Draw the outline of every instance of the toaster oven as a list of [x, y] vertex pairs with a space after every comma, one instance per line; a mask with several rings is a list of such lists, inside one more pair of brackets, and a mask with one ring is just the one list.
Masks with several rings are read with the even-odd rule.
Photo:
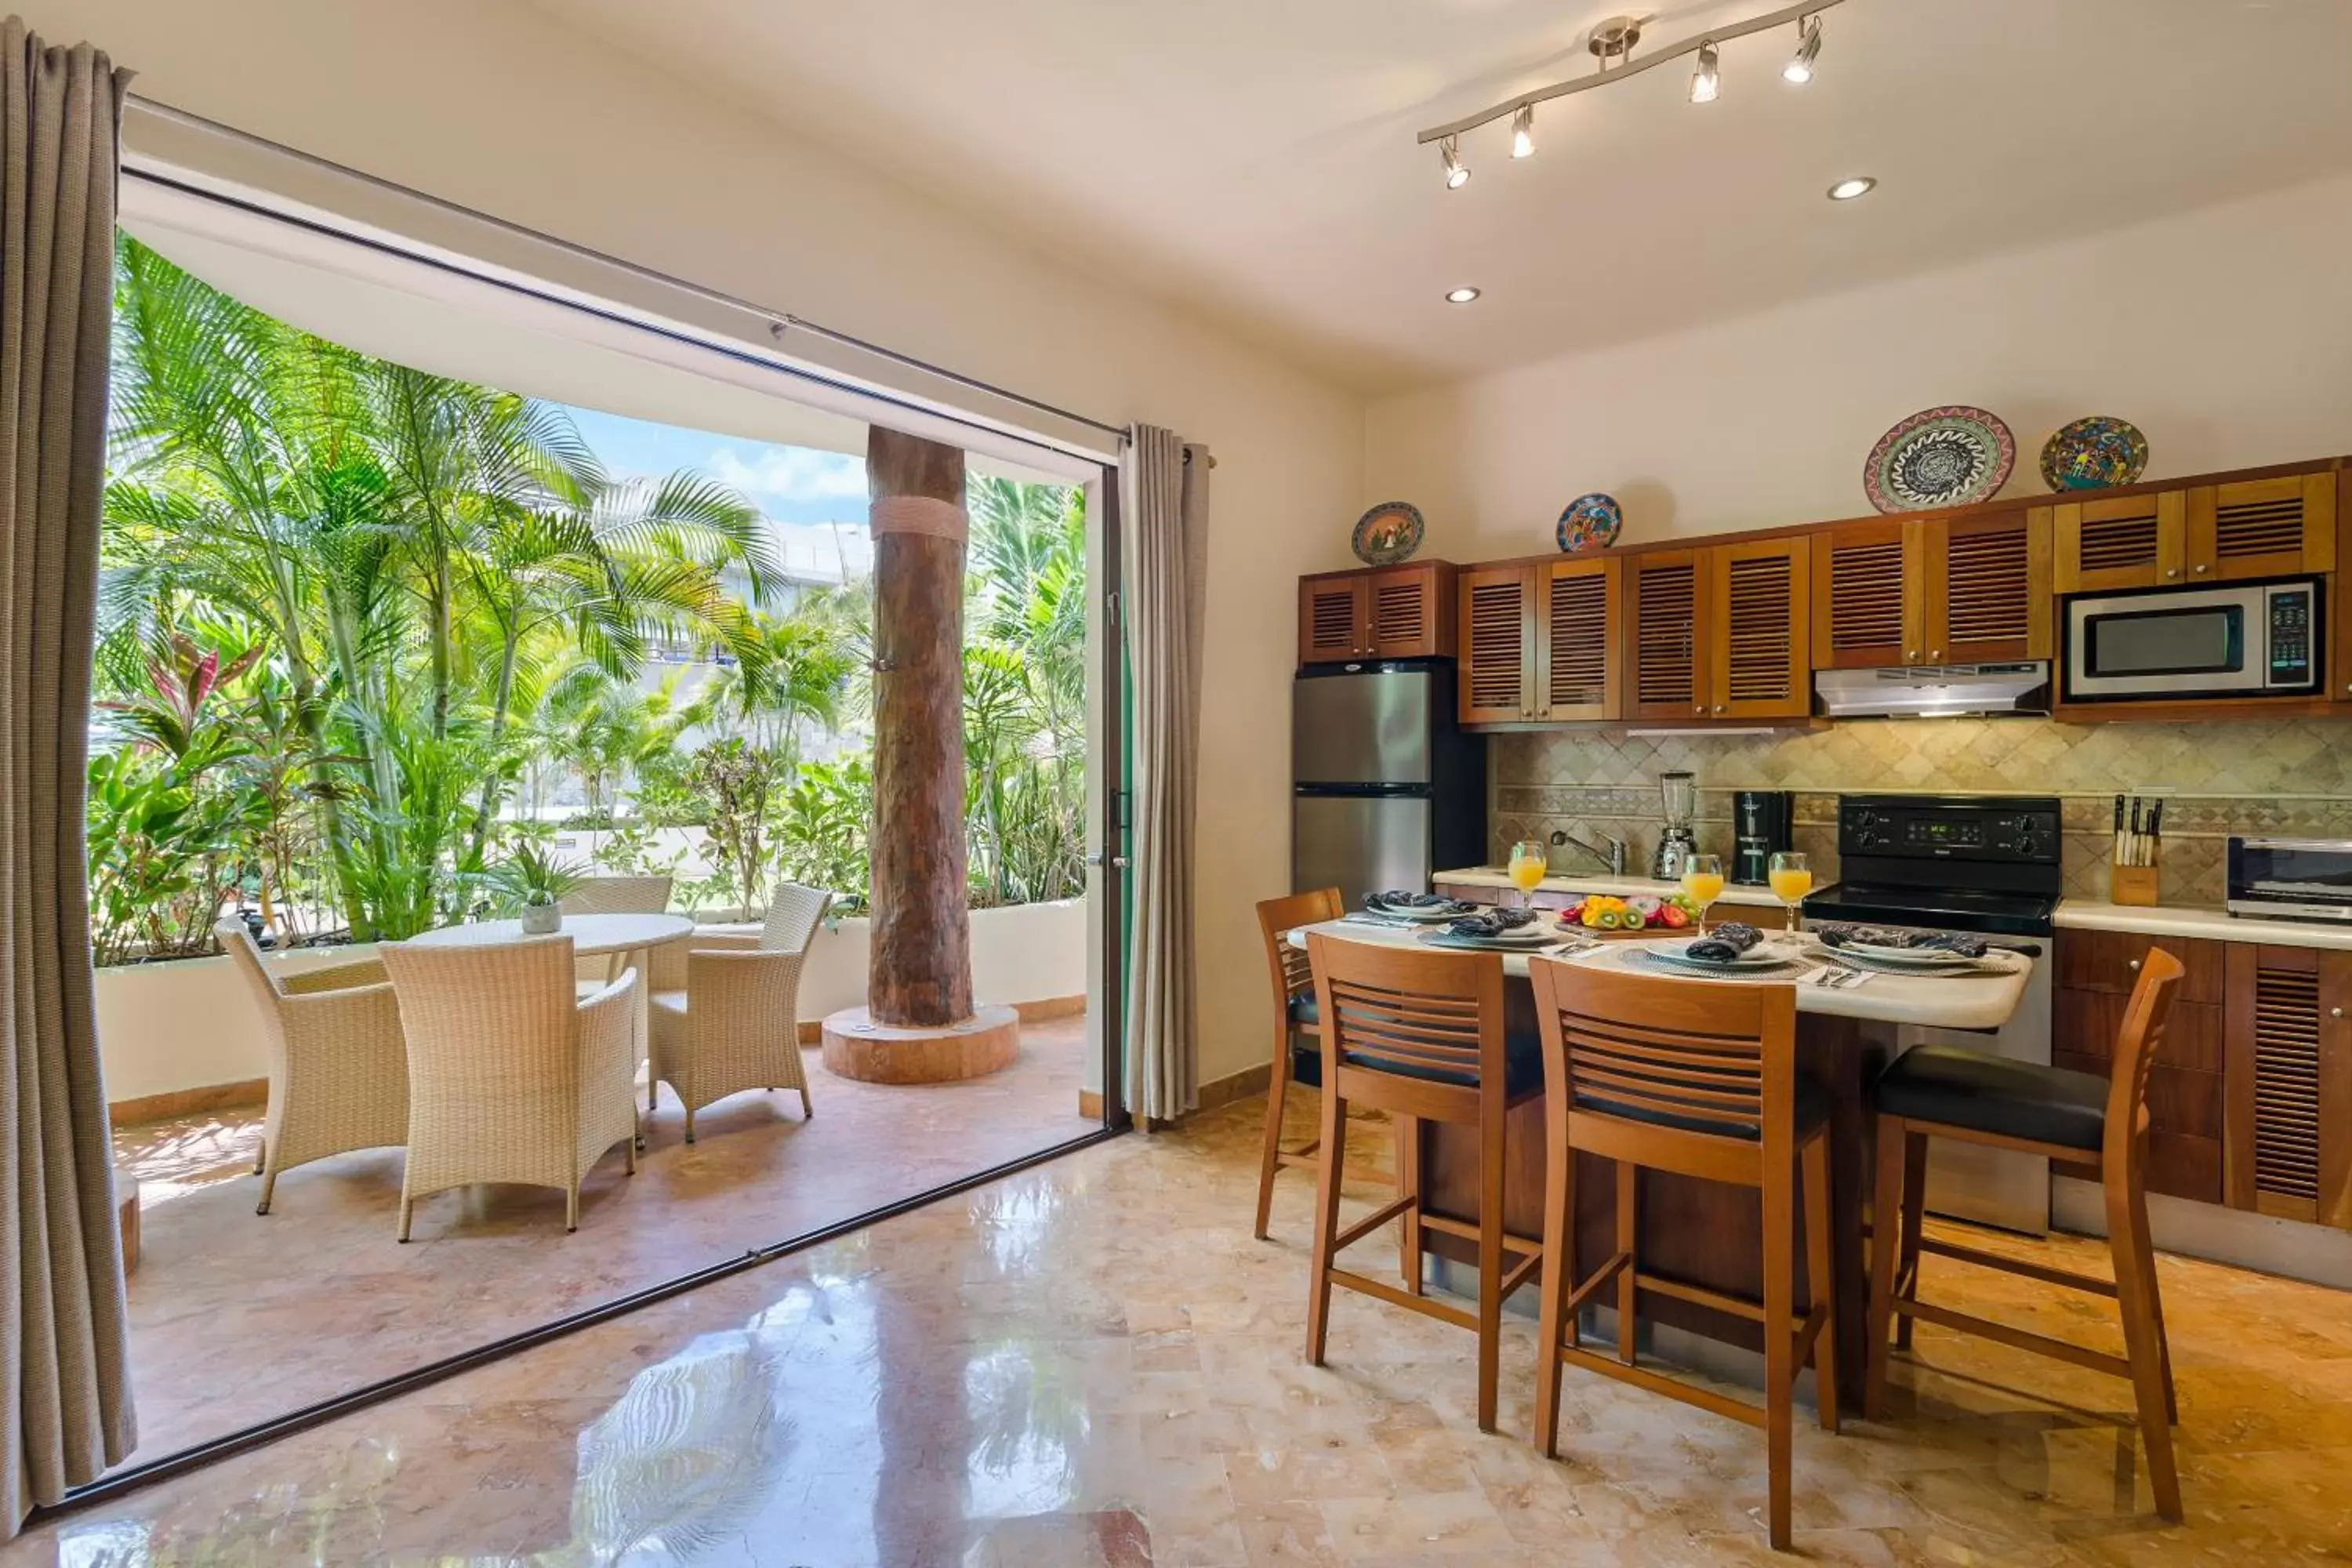
[[2352, 839], [2231, 837], [2227, 841], [2227, 910], [2231, 915], [2352, 921]]

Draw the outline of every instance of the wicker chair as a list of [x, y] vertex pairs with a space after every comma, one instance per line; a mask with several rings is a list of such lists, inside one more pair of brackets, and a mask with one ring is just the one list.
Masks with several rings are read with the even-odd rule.
[[353, 1150], [402, 1144], [408, 1132], [407, 1072], [400, 1016], [383, 964], [367, 959], [282, 974], [267, 964], [245, 924], [226, 919], [215, 925], [216, 939], [249, 985], [260, 1011], [268, 1058], [268, 1100], [263, 1145], [256, 1168], [263, 1182], [256, 1213], [268, 1215], [278, 1175], [298, 1165]]
[[397, 1238], [408, 1241], [415, 1201], [449, 1188], [478, 1183], [516, 1183], [561, 1188], [566, 1194], [566, 1229], [577, 1230], [580, 1179], [615, 1143], [624, 1146], [628, 1172], [635, 1173], [634, 1017], [637, 976], [632, 969], [588, 999], [574, 997], [574, 942], [562, 934], [514, 942], [467, 946], [393, 943], [383, 947], [407, 1043], [411, 1109], [406, 1167]]
[[633, 913], [660, 913], [667, 910], [674, 879], [668, 875], [652, 876], [600, 876], [583, 879], [558, 901], [560, 910], [566, 914]]
[[687, 1142], [695, 1141], [695, 1112], [718, 1100], [752, 1088], [799, 1089], [805, 1119], [813, 1111], [798, 1033], [797, 991], [804, 956], [832, 895], [788, 883], [778, 890], [760, 934], [698, 932], [686, 947], [684, 988], [655, 991], [650, 1008], [651, 1073], [655, 1082], [668, 1082], [685, 1108]]

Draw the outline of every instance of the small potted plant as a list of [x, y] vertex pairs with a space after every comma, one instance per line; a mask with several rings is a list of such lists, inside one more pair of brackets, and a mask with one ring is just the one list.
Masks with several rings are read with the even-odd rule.
[[562, 927], [560, 900], [582, 880], [575, 868], [553, 857], [537, 843], [520, 843], [495, 874], [503, 904], [519, 913], [522, 931], [528, 935], [553, 934]]

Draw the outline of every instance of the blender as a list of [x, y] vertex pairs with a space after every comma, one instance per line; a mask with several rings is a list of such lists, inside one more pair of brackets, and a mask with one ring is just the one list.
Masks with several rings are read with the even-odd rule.
[[1695, 773], [1678, 770], [1663, 773], [1659, 777], [1664, 820], [1653, 862], [1652, 874], [1656, 880], [1678, 881], [1687, 858], [1696, 850], [1693, 824], [1696, 815], [1696, 796]]

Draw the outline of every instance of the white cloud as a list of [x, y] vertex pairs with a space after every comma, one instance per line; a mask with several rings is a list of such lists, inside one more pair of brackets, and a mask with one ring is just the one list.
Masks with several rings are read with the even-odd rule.
[[866, 480], [861, 460], [849, 455], [800, 447], [768, 446], [753, 448], [750, 462], [737, 447], [722, 447], [714, 451], [705, 467], [713, 478], [750, 496], [800, 501], [831, 499], [866, 499]]

